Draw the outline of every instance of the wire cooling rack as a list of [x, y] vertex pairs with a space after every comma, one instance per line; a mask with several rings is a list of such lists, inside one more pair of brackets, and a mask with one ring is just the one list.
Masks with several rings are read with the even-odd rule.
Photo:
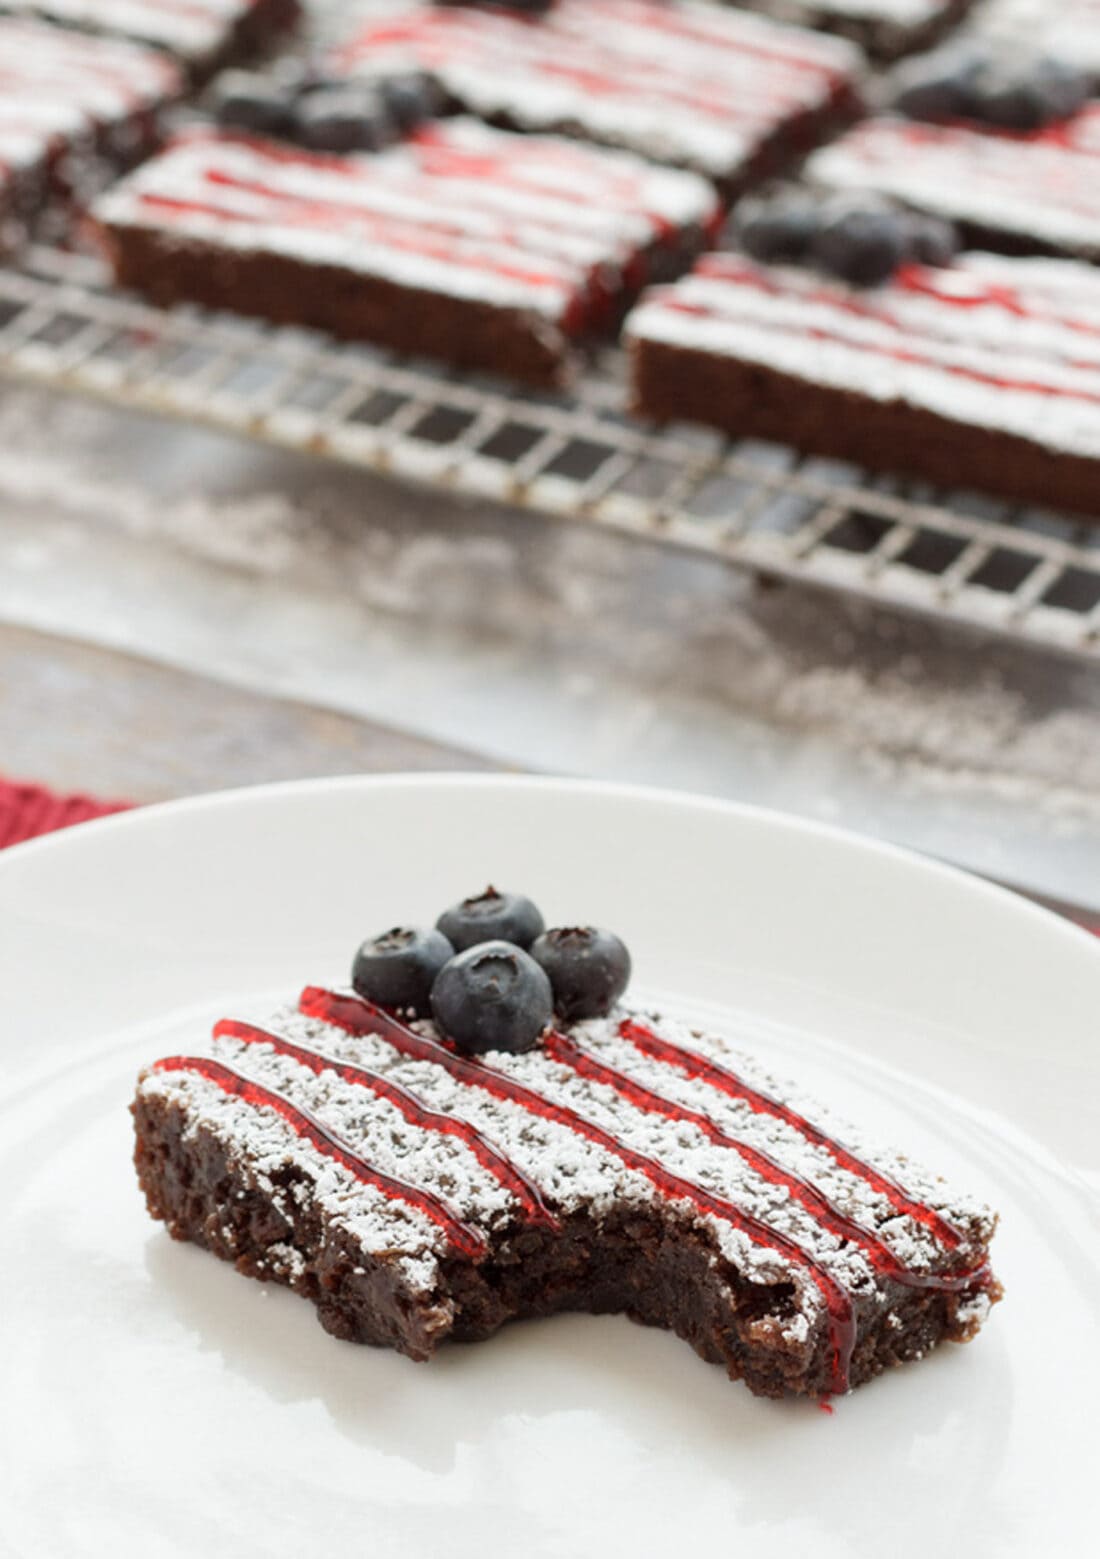
[[41, 247], [16, 267], [0, 268], [0, 372], [234, 432], [447, 492], [491, 500], [713, 557], [769, 580], [795, 581], [1082, 657], [1100, 658], [1100, 527], [1037, 510], [1021, 511], [971, 492], [944, 494], [916, 484], [871, 477], [847, 464], [799, 457], [793, 450], [754, 441], [732, 441], [684, 425], [655, 431], [627, 415], [621, 361], [609, 352], [568, 395], [536, 395], [490, 379], [458, 378], [435, 366], [324, 338], [191, 309], [163, 312], [113, 290], [98, 261]]

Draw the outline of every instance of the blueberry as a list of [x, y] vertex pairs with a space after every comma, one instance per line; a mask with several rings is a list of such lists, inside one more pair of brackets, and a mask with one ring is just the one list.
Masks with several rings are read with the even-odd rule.
[[989, 62], [978, 75], [976, 115], [985, 122], [1001, 128], [1022, 132], [1033, 131], [1070, 116], [1081, 108], [1089, 96], [1089, 85], [1086, 77], [1054, 59], [1007, 53]]
[[819, 202], [807, 192], [790, 190], [749, 198], [742, 202], [736, 212], [735, 231], [742, 248], [753, 258], [767, 262], [799, 262], [808, 254], [817, 229]]
[[263, 135], [284, 135], [290, 130], [294, 112], [294, 92], [281, 83], [244, 71], [228, 71], [218, 78], [212, 90], [211, 109], [219, 124]]
[[948, 46], [912, 60], [899, 68], [894, 76], [893, 106], [899, 112], [914, 120], [938, 122], [975, 117], [978, 106], [977, 81], [988, 59], [988, 49], [969, 44]]
[[437, 930], [397, 927], [365, 941], [358, 950], [353, 964], [352, 985], [359, 995], [380, 1006], [411, 1013], [417, 1017], [429, 1015], [432, 986], [439, 972], [454, 955], [452, 944]]
[[606, 1016], [625, 990], [631, 974], [631, 956], [621, 939], [609, 931], [591, 927], [553, 928], [536, 939], [530, 954], [548, 975], [553, 990], [555, 1010], [562, 1019], [569, 1021]]
[[468, 948], [447, 962], [436, 978], [431, 995], [432, 1014], [439, 1029], [463, 1051], [474, 1055], [498, 1049], [515, 1053], [531, 1049], [553, 1019], [553, 997], [549, 977], [528, 953], [511, 943], [494, 939]]
[[487, 941], [500, 940], [527, 949], [544, 928], [543, 918], [536, 906], [523, 895], [499, 892], [490, 886], [483, 894], [463, 900], [443, 913], [436, 922], [437, 927], [459, 951]]
[[322, 87], [301, 97], [294, 111], [294, 135], [303, 145], [314, 150], [339, 154], [360, 151], [377, 151], [393, 142], [397, 136], [397, 126], [379, 89], [369, 84], [348, 84], [336, 87]]
[[888, 280], [906, 256], [906, 234], [904, 218], [901, 213], [870, 202], [839, 202], [827, 204], [822, 213], [822, 221], [812, 247], [813, 260], [825, 270], [854, 286], [866, 287], [878, 285]]
[[922, 264], [933, 266], [946, 266], [952, 262], [962, 246], [957, 230], [951, 223], [915, 212], [903, 214], [906, 251], [909, 258]]
[[411, 130], [424, 121], [440, 113], [445, 101], [443, 91], [433, 76], [425, 72], [413, 71], [390, 77], [383, 82], [381, 90], [392, 117], [403, 130]]

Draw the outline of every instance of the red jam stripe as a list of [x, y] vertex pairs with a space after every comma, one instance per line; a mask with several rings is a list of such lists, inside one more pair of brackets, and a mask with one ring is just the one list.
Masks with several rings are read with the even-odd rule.
[[265, 1030], [240, 1021], [224, 1019], [215, 1024], [213, 1038], [231, 1038], [247, 1044], [262, 1044], [306, 1067], [316, 1075], [330, 1070], [349, 1084], [367, 1089], [395, 1106], [410, 1123], [424, 1130], [452, 1136], [464, 1143], [479, 1161], [519, 1202], [530, 1223], [559, 1229], [561, 1223], [547, 1207], [537, 1186], [516, 1167], [500, 1149], [471, 1124], [459, 1118], [431, 1110], [411, 1091], [372, 1070], [351, 1065], [339, 1059], [293, 1042]]
[[603, 1062], [561, 1032], [551, 1032], [544, 1041], [543, 1048], [555, 1060], [591, 1080], [612, 1087], [638, 1109], [697, 1127], [716, 1146], [733, 1150], [766, 1182], [784, 1187], [821, 1225], [841, 1241], [853, 1243], [863, 1250], [877, 1274], [907, 1286], [959, 1292], [988, 1276], [988, 1265], [958, 1274], [919, 1273], [905, 1266], [875, 1233], [847, 1216], [810, 1183], [787, 1170], [771, 1156], [721, 1131], [708, 1116], [660, 1095]]
[[964, 1243], [964, 1235], [931, 1208], [910, 1196], [890, 1178], [870, 1165], [788, 1106], [764, 1092], [753, 1088], [733, 1071], [698, 1053], [667, 1041], [636, 1020], [629, 1019], [620, 1023], [619, 1034], [648, 1057], [671, 1066], [731, 1097], [747, 1103], [754, 1112], [770, 1115], [792, 1127], [808, 1141], [828, 1152], [838, 1165], [864, 1181], [886, 1198], [897, 1211], [912, 1218], [930, 1230], [945, 1247], [954, 1250]]
[[288, 1122], [297, 1135], [307, 1141], [318, 1151], [341, 1165], [359, 1181], [380, 1191], [390, 1199], [402, 1201], [423, 1213], [442, 1230], [456, 1251], [471, 1261], [481, 1261], [488, 1253], [487, 1243], [479, 1231], [461, 1220], [433, 1193], [415, 1187], [376, 1168], [310, 1113], [293, 1104], [281, 1094], [223, 1064], [207, 1058], [176, 1056], [157, 1061], [151, 1069], [158, 1072], [191, 1072], [202, 1076], [222, 1089], [226, 1094], [237, 1097], [256, 1107], [273, 1109]]
[[301, 1013], [341, 1028], [355, 1036], [377, 1035], [399, 1052], [417, 1059], [435, 1062], [460, 1081], [563, 1126], [615, 1156], [630, 1169], [644, 1175], [669, 1201], [689, 1201], [697, 1210], [726, 1223], [748, 1236], [756, 1245], [769, 1249], [807, 1271], [821, 1293], [829, 1318], [830, 1348], [830, 1391], [840, 1394], [848, 1390], [849, 1366], [857, 1332], [851, 1295], [817, 1261], [795, 1242], [733, 1204], [667, 1169], [664, 1165], [620, 1142], [615, 1136], [568, 1107], [555, 1104], [536, 1091], [471, 1058], [455, 1054], [440, 1043], [420, 1035], [387, 1012], [360, 999], [308, 986], [299, 999]]

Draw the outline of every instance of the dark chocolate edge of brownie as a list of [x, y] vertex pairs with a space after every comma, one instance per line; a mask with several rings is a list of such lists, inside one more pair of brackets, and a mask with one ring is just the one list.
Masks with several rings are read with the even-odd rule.
[[[243, 1163], [205, 1126], [186, 1134], [186, 1111], [177, 1103], [139, 1093], [132, 1106], [135, 1124], [135, 1165], [151, 1216], [164, 1222], [173, 1238], [197, 1244], [252, 1278], [285, 1284], [314, 1304], [323, 1328], [342, 1340], [391, 1347], [415, 1360], [426, 1360], [447, 1339], [469, 1342], [489, 1337], [508, 1321], [573, 1311], [625, 1314], [641, 1324], [672, 1330], [706, 1361], [719, 1365], [760, 1397], [819, 1396], [829, 1391], [831, 1360], [826, 1329], [802, 1349], [784, 1340], [763, 1316], [797, 1306], [792, 1284], [749, 1284], [719, 1255], [710, 1239], [677, 1216], [631, 1205], [614, 1209], [598, 1224], [585, 1214], [568, 1217], [558, 1231], [518, 1226], [499, 1232], [483, 1264], [445, 1257], [438, 1292], [413, 1295], [395, 1276], [392, 1263], [366, 1256], [291, 1188], [301, 1172], [288, 1165], [274, 1197], [257, 1186]], [[858, 1329], [849, 1380], [853, 1388], [892, 1367], [922, 1356], [944, 1339], [967, 1340], [977, 1326], [957, 1322], [959, 1296], [898, 1286], [888, 1300], [854, 1301]], [[301, 1260], [287, 1263], [288, 1246]]]
[[803, 453], [851, 461], [871, 469], [910, 474], [945, 488], [973, 488], [1010, 500], [1066, 509], [1100, 521], [1100, 461], [1059, 451], [1018, 435], [951, 419], [901, 401], [883, 402], [853, 391], [833, 388], [732, 356], [636, 338], [630, 342], [631, 407], [636, 414], [661, 424], [683, 420], [713, 427], [734, 437], [761, 437], [792, 445]]

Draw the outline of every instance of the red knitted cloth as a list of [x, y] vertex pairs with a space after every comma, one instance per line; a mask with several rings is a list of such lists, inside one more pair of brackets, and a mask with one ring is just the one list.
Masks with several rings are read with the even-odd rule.
[[95, 818], [127, 809], [127, 803], [99, 801], [82, 795], [61, 795], [39, 786], [0, 781], [0, 848], [19, 843], [41, 835]]

